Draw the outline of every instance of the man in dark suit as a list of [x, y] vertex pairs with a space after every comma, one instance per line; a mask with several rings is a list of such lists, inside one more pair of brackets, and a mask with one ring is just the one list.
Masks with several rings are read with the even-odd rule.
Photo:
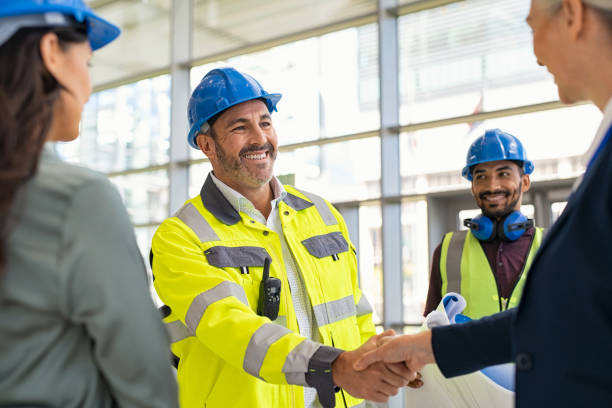
[[533, 0], [527, 21], [533, 31], [534, 52], [540, 65], [546, 66], [555, 77], [561, 101], [571, 103], [583, 100], [592, 101], [605, 114], [602, 123], [586, 156], [588, 160], [585, 174], [571, 195], [566, 208], [545, 239], [534, 261], [518, 308], [468, 323], [441, 327], [415, 335], [395, 337], [364, 357], [356, 364], [356, 368], [363, 368], [375, 361], [404, 361], [414, 374], [426, 364], [437, 363], [444, 375], [450, 377], [475, 371], [486, 366], [512, 361], [516, 362], [516, 406], [521, 407], [612, 407], [612, 244], [612, 135], [612, 2], [608, 0]]

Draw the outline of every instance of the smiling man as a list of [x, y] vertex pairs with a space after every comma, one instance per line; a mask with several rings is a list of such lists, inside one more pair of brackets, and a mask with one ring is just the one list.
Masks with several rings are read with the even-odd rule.
[[530, 187], [529, 175], [533, 170], [533, 163], [528, 160], [521, 142], [515, 137], [498, 129], [488, 131], [472, 143], [467, 154], [467, 162], [462, 172], [463, 176], [472, 182], [472, 194], [482, 213], [473, 219], [463, 220], [468, 231], [448, 232], [433, 254], [428, 295], [424, 316], [436, 309], [444, 294], [448, 292], [460, 293], [468, 302], [463, 314], [475, 319], [517, 306], [524, 286], [526, 275], [534, 256], [542, 241], [542, 229], [533, 227], [533, 222], [520, 212], [523, 195]]
[[173, 343], [172, 350], [177, 359], [181, 407], [333, 407], [337, 400], [342, 407], [365, 407], [360, 398], [384, 402], [412, 378], [404, 364], [379, 364], [366, 371], [357, 373], [352, 366], [362, 353], [375, 347], [379, 338], [390, 333], [375, 336], [371, 307], [359, 288], [356, 255], [344, 221], [336, 209], [320, 197], [280, 183], [273, 173], [279, 142], [271, 118], [281, 94], [268, 94], [255, 79], [232, 68], [223, 68], [210, 71], [193, 92], [188, 108], [190, 127], [188, 142], [207, 156], [214, 170], [207, 176], [199, 195], [187, 201], [177, 213], [162, 224], [152, 240], [152, 262], [155, 288], [165, 305], [165, 320]]

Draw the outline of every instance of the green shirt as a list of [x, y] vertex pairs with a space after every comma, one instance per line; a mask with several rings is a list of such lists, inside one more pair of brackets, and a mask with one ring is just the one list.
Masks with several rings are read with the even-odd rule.
[[14, 203], [7, 243], [8, 261], [0, 277], [0, 406], [91, 407], [177, 407], [177, 390], [171, 367], [167, 335], [149, 294], [145, 268], [137, 247], [132, 227], [117, 191], [103, 175], [86, 169], [63, 163], [47, 145], [43, 150], [37, 175], [23, 187]]

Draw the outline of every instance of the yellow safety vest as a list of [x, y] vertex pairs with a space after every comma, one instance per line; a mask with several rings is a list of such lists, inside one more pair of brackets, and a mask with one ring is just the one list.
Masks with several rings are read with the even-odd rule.
[[[170, 308], [164, 320], [170, 333], [173, 353], [180, 359], [177, 376], [181, 406], [185, 408], [304, 407], [305, 377], [309, 360], [321, 345], [300, 335], [289, 287], [279, 237], [275, 232], [243, 213], [238, 213], [225, 199], [209, 176], [200, 195], [191, 199], [172, 217], [164, 221], [156, 232], [152, 243], [154, 286], [161, 300]], [[348, 350], [357, 348], [375, 333], [371, 307], [359, 288], [356, 255], [343, 219], [336, 209], [320, 197], [286, 186], [288, 194], [279, 204], [278, 210], [286, 241], [303, 277], [322, 344]], [[256, 314], [263, 263], [266, 255], [272, 259], [270, 275], [282, 281], [279, 316], [274, 322]], [[340, 391], [336, 396], [336, 407], [362, 407], [363, 401]], [[242, 267], [248, 267], [249, 274], [241, 274]]]
[[455, 292], [461, 294], [468, 304], [462, 313], [470, 318], [475, 319], [496, 313], [518, 305], [532, 260], [543, 239], [543, 228], [536, 228], [520, 277], [508, 299], [503, 298], [499, 296], [494, 274], [484, 251], [478, 239], [469, 231], [450, 232], [445, 235], [442, 243], [440, 261], [440, 270], [442, 281], [442, 296], [449, 292]]

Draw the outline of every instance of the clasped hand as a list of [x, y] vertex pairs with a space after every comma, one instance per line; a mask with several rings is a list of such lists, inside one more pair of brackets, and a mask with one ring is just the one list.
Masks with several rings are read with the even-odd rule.
[[380, 334], [372, 337], [356, 350], [344, 352], [332, 363], [332, 374], [334, 383], [353, 396], [377, 402], [386, 402], [390, 396], [397, 394], [400, 387], [409, 386], [417, 388], [422, 385], [419, 373], [408, 365], [401, 358], [396, 361], [387, 361], [375, 351], [386, 348], [386, 344], [392, 344], [394, 340], [403, 336], [395, 336], [394, 330], [388, 330]]

